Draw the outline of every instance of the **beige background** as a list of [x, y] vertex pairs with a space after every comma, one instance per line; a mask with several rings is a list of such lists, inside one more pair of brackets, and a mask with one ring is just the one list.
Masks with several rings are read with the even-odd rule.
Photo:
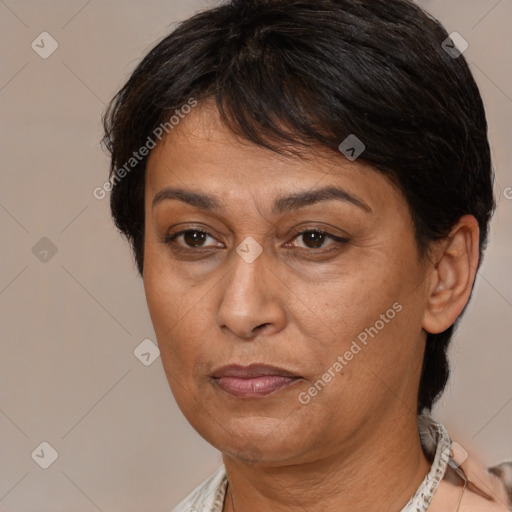
[[[174, 23], [215, 2], [178, 0], [144, 1], [50, 1], [0, 0], [0, 139], [1, 143], [0, 204], [1, 253], [0, 280], [0, 509], [9, 512], [117, 512], [167, 512], [220, 465], [221, 455], [191, 428], [173, 401], [159, 358], [145, 367], [132, 352], [146, 337], [155, 341], [142, 287], [126, 243], [118, 235], [109, 217], [108, 199], [96, 200], [91, 192], [107, 180], [108, 161], [98, 144], [102, 135], [100, 117], [107, 102], [156, 40], [166, 36]], [[465, 54], [480, 86], [487, 109], [497, 184], [498, 208], [492, 225], [491, 244], [478, 278], [473, 300], [452, 346], [453, 375], [443, 399], [434, 412], [445, 423], [454, 438], [489, 465], [512, 457], [512, 380], [511, 375], [512, 285], [511, 270], [512, 188], [512, 70], [510, 24], [512, 9], [511, 0], [424, 0], [420, 3], [444, 23], [449, 32], [458, 31], [470, 44]], [[42, 31], [48, 31], [60, 46], [48, 59], [42, 59], [30, 46]], [[46, 440], [59, 454], [48, 470], [35, 463], [49, 457], [48, 448], [40, 458], [30, 456]], [[44, 263], [31, 250], [45, 236], [58, 248]]]

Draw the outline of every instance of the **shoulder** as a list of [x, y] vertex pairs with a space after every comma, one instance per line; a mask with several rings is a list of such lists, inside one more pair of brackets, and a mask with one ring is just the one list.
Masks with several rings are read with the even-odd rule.
[[511, 509], [508, 503], [498, 500], [489, 501], [489, 500], [470, 490], [466, 490], [461, 501], [459, 511], [462, 512], [510, 512]]
[[507, 499], [509, 504], [510, 510], [512, 510], [512, 461], [507, 461], [487, 469], [491, 475], [494, 475], [490, 478], [495, 478], [503, 488]]
[[468, 483], [464, 489], [463, 482], [449, 466], [445, 475], [441, 482], [428, 510], [432, 512], [444, 512], [448, 510], [456, 510], [460, 512], [512, 512], [512, 505], [505, 482], [493, 472], [492, 468], [485, 470], [479, 469], [478, 473], [473, 466], [469, 475], [467, 470]]
[[171, 512], [222, 512], [223, 504], [227, 481], [225, 466], [222, 464], [214, 473], [198, 486], [193, 491], [171, 510]]

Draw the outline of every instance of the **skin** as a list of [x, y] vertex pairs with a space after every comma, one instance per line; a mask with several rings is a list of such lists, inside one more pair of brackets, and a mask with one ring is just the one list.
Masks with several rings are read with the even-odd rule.
[[[238, 138], [222, 125], [214, 106], [205, 102], [194, 109], [149, 156], [146, 173], [145, 209], [144, 284], [147, 302], [168, 381], [179, 408], [196, 431], [221, 452], [229, 481], [223, 512], [236, 512], [306, 510], [310, 512], [400, 510], [414, 493], [431, 467], [422, 451], [417, 428], [417, 393], [427, 331], [442, 332], [458, 317], [469, 297], [478, 262], [478, 225], [472, 216], [464, 216], [445, 242], [433, 245], [430, 258], [421, 259], [415, 242], [412, 219], [404, 196], [390, 181], [361, 160], [351, 162], [342, 156], [319, 149], [303, 158], [284, 156]], [[262, 398], [236, 398], [219, 389], [211, 378], [212, 371], [226, 364], [248, 365], [257, 362], [279, 366], [303, 377], [292, 385]], [[397, 302], [403, 307], [306, 406], [297, 398], [319, 380], [365, 328], [372, 326]], [[329, 185], [340, 187], [366, 204], [371, 212], [347, 201], [327, 200], [284, 213], [272, 213], [271, 206], [276, 198], [296, 192], [315, 190]], [[217, 197], [222, 207], [217, 211], [200, 208], [175, 199], [162, 200], [153, 208], [152, 199], [165, 187], [177, 187]], [[264, 251], [250, 264], [235, 250], [251, 235]], [[316, 228], [346, 239], [346, 243], [325, 238], [316, 244], [310, 235], [299, 233]], [[166, 245], [164, 238], [186, 229], [206, 231], [210, 236], [195, 242], [193, 236], [179, 236]]]

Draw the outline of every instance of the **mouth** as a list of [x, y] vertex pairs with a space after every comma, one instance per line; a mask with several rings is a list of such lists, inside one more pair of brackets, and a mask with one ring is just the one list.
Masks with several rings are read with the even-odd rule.
[[274, 366], [256, 363], [248, 366], [232, 365], [225, 366], [213, 372], [211, 376], [214, 383], [217, 387], [233, 396], [251, 398], [265, 396], [288, 387], [299, 381], [304, 380], [302, 376], [298, 375], [286, 370]]

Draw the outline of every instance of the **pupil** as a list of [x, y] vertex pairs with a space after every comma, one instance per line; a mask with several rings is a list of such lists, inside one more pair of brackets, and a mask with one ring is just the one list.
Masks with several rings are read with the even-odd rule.
[[321, 247], [322, 244], [324, 240], [325, 235], [323, 233], [313, 232], [309, 232], [309, 234], [304, 234], [303, 237], [304, 242], [308, 245], [306, 242], [306, 237], [310, 236], [310, 241], [312, 241], [315, 248]]
[[[325, 234], [312, 231], [305, 234], [303, 234], [303, 240], [307, 245], [311, 244], [315, 248], [321, 247], [325, 237]], [[206, 234], [201, 232], [195, 231], [187, 231], [184, 235], [185, 241], [188, 245], [195, 246], [197, 242], [204, 242]], [[306, 240], [309, 236], [309, 241]], [[202, 245], [200, 243], [196, 245]]]
[[206, 234], [201, 232], [195, 231], [187, 231], [184, 235], [184, 239], [187, 244], [190, 245], [194, 246], [194, 242], [200, 241], [204, 242], [204, 241]]

